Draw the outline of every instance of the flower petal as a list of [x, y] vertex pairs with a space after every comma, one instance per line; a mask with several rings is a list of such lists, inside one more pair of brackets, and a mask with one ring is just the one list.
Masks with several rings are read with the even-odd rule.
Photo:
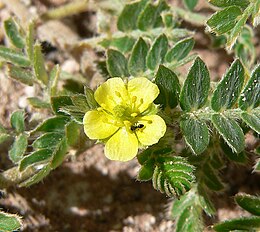
[[108, 159], [113, 160], [124, 161], [128, 161], [132, 159], [137, 155], [138, 149], [138, 141], [135, 134], [128, 131], [127, 131], [125, 127], [123, 127], [112, 136], [108, 141], [105, 146], [105, 154]]
[[94, 94], [95, 99], [101, 107], [107, 110], [112, 113], [115, 106], [119, 105], [123, 102], [128, 100], [128, 96], [125, 84], [121, 78], [112, 78], [110, 79], [109, 79], [98, 87]]
[[140, 143], [143, 145], [147, 146], [150, 145], [157, 143], [161, 137], [163, 137], [166, 131], [166, 125], [164, 121], [160, 116], [156, 115], [151, 115], [149, 116], [145, 116], [141, 118], [138, 122], [139, 124], [143, 124], [145, 126], [141, 129], [137, 129], [136, 132], [136, 134]]
[[159, 88], [154, 84], [146, 78], [142, 77], [138, 78], [131, 79], [128, 83], [128, 92], [131, 100], [132, 99], [136, 97], [136, 101], [135, 105], [139, 107], [138, 108], [140, 112], [141, 113], [146, 110], [149, 106], [156, 98], [159, 94]]
[[103, 139], [107, 138], [115, 133], [119, 128], [119, 127], [114, 125], [110, 123], [108, 123], [109, 121], [114, 120], [111, 116], [101, 111], [95, 110], [91, 111], [88, 111], [85, 115], [83, 119], [84, 129], [85, 134], [91, 139]]

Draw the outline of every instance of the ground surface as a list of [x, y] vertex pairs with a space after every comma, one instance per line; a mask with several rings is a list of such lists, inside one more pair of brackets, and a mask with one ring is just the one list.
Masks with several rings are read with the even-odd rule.
[[[22, 215], [24, 222], [23, 231], [57, 231], [61, 232], [72, 231], [106, 232], [110, 231], [139, 232], [171, 232], [174, 224], [169, 217], [170, 199], [154, 190], [150, 182], [141, 184], [135, 180], [139, 167], [136, 160], [125, 163], [109, 161], [104, 157], [102, 145], [95, 145], [75, 158], [66, 160], [63, 165], [54, 171], [41, 183], [28, 188], [11, 188], [6, 191], [6, 195], [1, 201], [0, 206], [6, 211]], [[67, 40], [76, 40], [85, 36], [90, 36], [94, 27], [95, 15], [88, 12], [59, 21], [49, 22], [40, 26], [38, 31], [40, 39], [47, 40], [54, 39], [51, 30], [62, 35], [57, 40], [51, 41], [59, 50], [48, 55], [49, 59], [60, 63], [62, 68], [72, 73], [80, 71], [88, 77], [88, 73], [91, 60], [90, 53], [82, 54], [80, 60], [76, 54], [71, 55], [65, 52]], [[207, 220], [208, 226], [216, 220], [222, 220], [245, 214], [230, 199], [236, 192], [260, 193], [260, 178], [258, 174], [251, 175], [250, 168], [235, 166], [231, 166], [223, 170], [223, 175], [232, 186], [224, 193], [214, 196], [216, 205], [219, 209], [216, 218]], [[26, 97], [34, 95], [34, 89], [22, 85], [5, 77], [1, 71], [0, 78], [0, 122], [9, 127], [9, 118], [12, 111], [20, 107], [26, 107]], [[197, 28], [196, 40], [198, 44], [196, 50], [205, 61], [213, 77], [219, 78], [233, 59], [223, 51], [215, 52], [211, 51], [206, 48], [208, 41], [201, 32], [203, 29]], [[67, 2], [63, 0], [24, 1], [28, 11], [34, 14]], [[9, 163], [6, 158], [6, 148], [3, 144], [0, 148], [1, 154], [1, 169], [5, 170]], [[12, 13], [12, 8], [2, 6], [0, 16], [2, 20]], [[94, 81], [87, 80], [93, 87], [98, 81], [98, 75]], [[198, 10], [203, 9], [204, 5], [199, 5]], [[187, 67], [183, 67], [183, 72], [187, 72]], [[59, 32], [53, 28], [60, 28]], [[0, 36], [4, 33], [0, 29]], [[239, 172], [239, 176], [233, 174]]]

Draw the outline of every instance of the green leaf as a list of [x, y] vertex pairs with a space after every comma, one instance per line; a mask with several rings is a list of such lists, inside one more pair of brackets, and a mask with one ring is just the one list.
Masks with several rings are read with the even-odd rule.
[[21, 34], [15, 21], [11, 18], [8, 18], [10, 19], [4, 21], [4, 27], [6, 34], [10, 41], [14, 46], [18, 48], [23, 49], [25, 45], [25, 42]]
[[177, 197], [182, 195], [191, 188], [191, 184], [195, 181], [195, 176], [193, 175], [194, 167], [188, 163], [186, 159], [182, 157], [173, 156], [170, 154], [168, 155], [161, 155], [156, 158], [156, 166], [154, 171], [152, 180], [153, 182], [153, 187], [161, 192], [166, 194], [171, 197]]
[[17, 231], [21, 228], [22, 224], [20, 217], [14, 214], [4, 213], [5, 212], [0, 212], [0, 231], [6, 232]]
[[120, 52], [116, 50], [110, 49], [108, 49], [107, 54], [107, 58], [106, 62], [108, 71], [111, 77], [125, 77], [129, 76], [127, 65], [127, 60], [124, 55]]
[[27, 99], [30, 105], [36, 108], [42, 109], [46, 108], [50, 108], [50, 104], [49, 103], [44, 101], [39, 98], [35, 97], [31, 97], [27, 98]]
[[67, 115], [65, 114], [60, 110], [64, 107], [67, 106], [72, 106], [73, 104], [73, 103], [70, 96], [54, 96], [56, 97], [51, 97], [51, 106], [54, 113], [58, 115]]
[[8, 48], [1, 45], [0, 46], [0, 56], [4, 61], [9, 62], [16, 65], [23, 67], [29, 67], [31, 63], [30, 62], [27, 58], [22, 52], [14, 50], [15, 49]]
[[236, 103], [241, 91], [243, 86], [244, 78], [245, 73], [244, 68], [240, 61], [238, 59], [233, 62], [231, 66], [218, 85], [213, 93], [213, 95], [211, 101], [211, 106], [214, 111], [222, 111], [226, 109], [231, 109], [234, 104]]
[[235, 120], [228, 118], [223, 115], [218, 114], [214, 114], [211, 119], [215, 127], [219, 133], [224, 139], [226, 143], [230, 146], [231, 149], [237, 153], [239, 153], [243, 151], [245, 146], [244, 137], [244, 136], [243, 132], [241, 128]]
[[207, 22], [207, 24], [210, 30], [214, 32], [218, 35], [224, 34], [225, 33], [229, 31], [235, 27], [236, 23], [241, 15], [242, 15], [241, 9], [239, 7], [235, 6], [230, 6], [218, 12], [217, 12], [211, 16], [211, 17]]
[[214, 216], [216, 214], [216, 210], [213, 205], [207, 193], [208, 192], [203, 186], [203, 189], [200, 185], [198, 188], [198, 198], [200, 205], [205, 212], [208, 216]]
[[35, 149], [42, 149], [47, 148], [51, 149], [57, 146], [58, 143], [64, 138], [64, 134], [63, 133], [55, 132], [49, 132], [44, 134], [38, 138], [33, 142], [32, 147]]
[[67, 140], [68, 145], [70, 146], [74, 146], [74, 147], [78, 145], [80, 146], [80, 144], [81, 138], [80, 140], [81, 130], [82, 126], [77, 123], [73, 121], [72, 121], [66, 125], [65, 129], [65, 133]]
[[181, 60], [186, 57], [193, 48], [195, 42], [193, 38], [185, 38], [185, 39], [178, 41], [167, 53], [165, 58], [166, 62], [170, 63], [172, 62], [176, 62]]
[[180, 124], [180, 126], [186, 142], [193, 152], [193, 153], [197, 154], [201, 154], [207, 147], [209, 143], [209, 133], [207, 125], [202, 121], [197, 119], [196, 118], [189, 115], [186, 115], [188, 116], [182, 118]]
[[51, 132], [60, 131], [64, 131], [65, 127], [65, 126], [70, 120], [70, 118], [63, 116], [55, 116], [57, 117], [50, 118], [46, 120], [36, 127], [33, 132]]
[[247, 211], [256, 216], [260, 216], [260, 197], [258, 197], [246, 194], [238, 194], [235, 196], [235, 200], [238, 205]]
[[147, 160], [149, 160], [153, 153], [153, 151], [151, 147], [147, 149], [137, 155], [138, 162], [142, 165], [144, 165]]
[[160, 92], [156, 100], [155, 99], [155, 103], [162, 105], [163, 108], [169, 107], [171, 108], [175, 108], [178, 104], [179, 100], [180, 86], [178, 78], [174, 72], [162, 65], [160, 65], [158, 70], [156, 74], [155, 82], [159, 88]]
[[176, 223], [176, 227], [175, 231], [178, 232], [198, 232], [203, 231], [203, 227], [201, 211], [200, 207], [196, 206], [191, 206], [189, 207], [188, 207], [183, 210]]
[[260, 104], [260, 65], [258, 65], [253, 71], [249, 80], [247, 84], [243, 90], [241, 96], [239, 100], [239, 106], [242, 110], [246, 110], [255, 108], [259, 106]]
[[204, 62], [198, 57], [195, 61], [190, 70], [182, 88], [180, 96], [180, 101], [182, 109], [186, 111], [191, 111], [196, 110], [204, 106], [207, 100], [209, 92], [210, 86], [210, 79], [209, 72]]
[[26, 38], [26, 51], [31, 62], [32, 61], [33, 63], [34, 57], [34, 46], [35, 32], [35, 28], [34, 21], [31, 21], [28, 26]]
[[137, 177], [137, 180], [142, 181], [147, 181], [151, 179], [153, 175], [154, 169], [155, 168], [154, 165], [154, 160], [151, 159], [146, 162], [145, 163], [140, 169]]
[[143, 74], [146, 70], [146, 59], [148, 51], [148, 46], [144, 40], [140, 37], [139, 39], [134, 46], [130, 57], [129, 59], [128, 66], [129, 71], [132, 76], [142, 76]]
[[21, 172], [25, 170], [28, 167], [32, 165], [38, 165], [44, 163], [45, 163], [51, 158], [53, 153], [52, 150], [48, 149], [43, 149], [36, 151], [31, 153], [31, 154], [26, 156], [20, 161], [19, 170]]
[[249, 14], [244, 13], [239, 19], [235, 25], [231, 30], [230, 33], [227, 38], [227, 42], [226, 46], [229, 48], [232, 48], [236, 41], [238, 37], [241, 33], [249, 17]]
[[27, 149], [28, 142], [27, 139], [27, 135], [23, 134], [20, 134], [20, 135], [16, 137], [14, 142], [10, 150], [9, 151], [9, 157], [12, 161], [12, 162], [16, 163], [20, 161], [23, 157]]
[[158, 37], [157, 37], [150, 49], [148, 53], [146, 62], [147, 66], [150, 70], [156, 70], [160, 64], [162, 64], [164, 61], [165, 55], [167, 51], [168, 47], [168, 40], [165, 34], [162, 34]]
[[128, 52], [132, 49], [135, 42], [135, 39], [131, 37], [127, 36], [123, 36], [123, 37], [114, 38], [110, 39], [106, 39], [102, 40], [99, 44], [104, 47], [108, 49], [109, 48], [114, 48], [123, 53], [127, 53]]
[[243, 151], [238, 154], [233, 152], [232, 150], [226, 143], [222, 142], [220, 144], [223, 151], [226, 156], [231, 160], [238, 163], [245, 164], [247, 161], [247, 157], [244, 151]]
[[24, 110], [18, 110], [14, 112], [13, 112], [10, 119], [11, 125], [14, 130], [15, 128], [16, 133], [19, 133], [17, 134], [24, 132], [25, 128], [24, 117], [25, 119], [25, 114]]
[[48, 88], [49, 90], [49, 94], [51, 97], [56, 96], [58, 91], [57, 88], [58, 80], [60, 76], [60, 69], [59, 65], [55, 65], [57, 66], [54, 66], [50, 73], [49, 84]]
[[66, 137], [64, 138], [60, 141], [59, 146], [57, 146], [53, 153], [53, 158], [51, 164], [51, 168], [54, 169], [56, 168], [62, 163], [64, 159], [68, 149], [67, 139]]
[[119, 18], [118, 16], [117, 26], [119, 30], [124, 32], [131, 31], [137, 28], [137, 21], [138, 17], [144, 8], [148, 0], [142, 0], [140, 1], [136, 1], [132, 3], [126, 4], [123, 10], [119, 16]]
[[93, 90], [92, 90], [89, 88], [85, 86], [84, 91], [84, 93], [86, 97], [88, 104], [89, 108], [92, 109], [96, 109], [98, 107], [98, 103], [96, 101], [94, 97], [94, 93]]
[[47, 85], [48, 83], [48, 75], [45, 68], [44, 59], [41, 49], [42, 49], [40, 44], [35, 44], [34, 47], [34, 58], [33, 62], [34, 70], [36, 77], [36, 78], [44, 84]]
[[224, 186], [218, 176], [216, 172], [209, 163], [205, 163], [203, 166], [203, 172], [206, 174], [203, 177], [203, 179], [207, 187], [213, 191], [219, 191], [223, 189], [224, 187]]
[[151, 3], [147, 4], [143, 11], [139, 15], [137, 24], [138, 28], [139, 29], [143, 31], [147, 31], [154, 28], [159, 27], [163, 25], [161, 14], [164, 11], [169, 9], [169, 7], [165, 1], [166, 0], [159, 0], [157, 4], [153, 4]]
[[256, 217], [243, 217], [238, 219], [228, 220], [214, 225], [213, 228], [215, 231], [220, 232], [239, 231], [253, 231], [257, 232], [260, 227], [260, 217], [254, 216]]
[[198, 2], [198, 0], [184, 0], [185, 5], [188, 9], [192, 11], [194, 9]]
[[10, 138], [12, 137], [8, 134], [4, 133], [1, 132], [0, 135], [0, 144], [1, 144], [6, 141]]
[[209, 4], [210, 3], [215, 6], [220, 7], [238, 6], [243, 7], [241, 8], [245, 8], [248, 4], [249, 6], [249, 1], [247, 0], [209, 0]]
[[49, 174], [52, 169], [51, 169], [50, 165], [47, 165], [45, 166], [36, 174], [20, 184], [19, 183], [19, 187], [28, 187], [34, 184], [39, 182], [45, 177]]
[[31, 71], [15, 66], [9, 65], [8, 68], [8, 76], [27, 85], [32, 86], [34, 83], [34, 78], [32, 73], [31, 72]]
[[260, 118], [259, 114], [251, 114], [244, 112], [241, 115], [241, 117], [246, 124], [259, 134], [260, 134]]

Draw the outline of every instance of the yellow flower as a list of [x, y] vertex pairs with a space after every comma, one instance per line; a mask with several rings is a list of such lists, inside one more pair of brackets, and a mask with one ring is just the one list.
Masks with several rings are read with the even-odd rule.
[[137, 155], [138, 147], [147, 146], [157, 143], [160, 138], [164, 136], [166, 129], [166, 125], [164, 121], [160, 116], [156, 115], [157, 109], [153, 103], [159, 93], [159, 90], [157, 86], [147, 79], [142, 77], [132, 79], [125, 84], [121, 78], [111, 78], [97, 88], [94, 94], [94, 98], [100, 106], [98, 109], [89, 111], [85, 114], [83, 121], [85, 134], [91, 139], [96, 139], [105, 141], [105, 153], [106, 157], [112, 160], [127, 161], [132, 159]]

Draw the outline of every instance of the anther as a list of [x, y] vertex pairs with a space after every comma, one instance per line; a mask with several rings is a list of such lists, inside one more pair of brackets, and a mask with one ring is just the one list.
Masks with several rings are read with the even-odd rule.
[[135, 103], [137, 99], [136, 95], [135, 97], [134, 95], [132, 98], [132, 103]]

